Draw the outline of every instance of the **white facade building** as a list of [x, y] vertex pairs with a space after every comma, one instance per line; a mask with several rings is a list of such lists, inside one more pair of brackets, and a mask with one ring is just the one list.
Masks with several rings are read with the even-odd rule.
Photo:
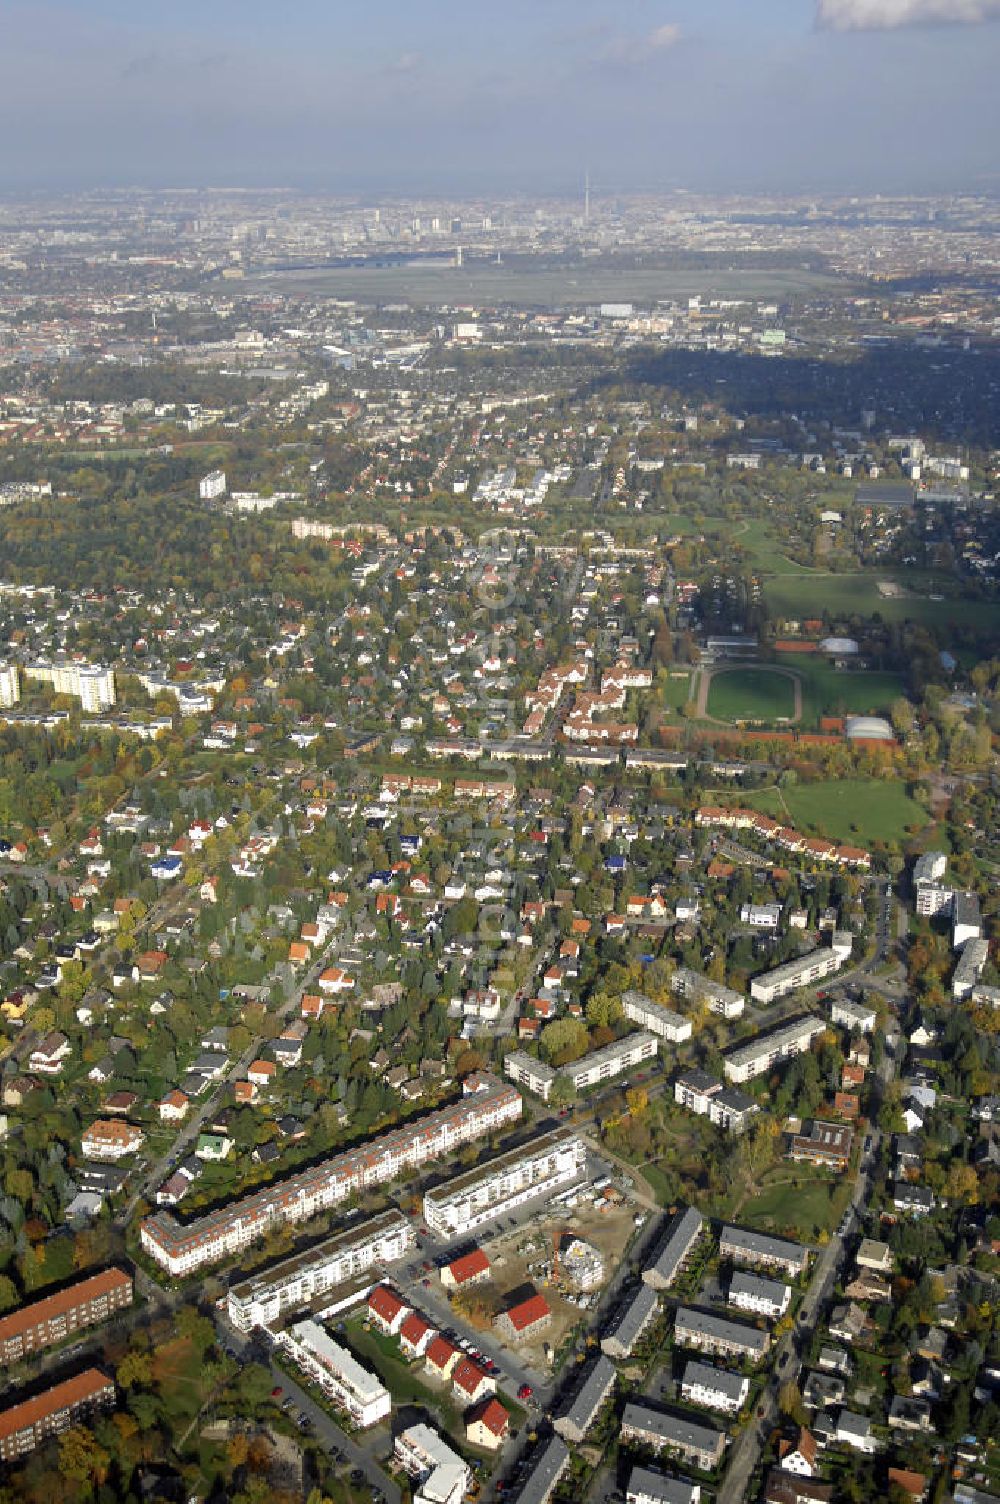
[[624, 993], [621, 1000], [624, 1016], [644, 1029], [671, 1043], [681, 1043], [692, 1036], [692, 1024], [690, 1020], [670, 1010], [635, 990], [629, 990]]
[[519, 1120], [524, 1106], [519, 1092], [482, 1071], [465, 1079], [462, 1099], [237, 1200], [182, 1225], [168, 1212], [157, 1212], [141, 1223], [140, 1238], [143, 1249], [173, 1275], [182, 1275], [243, 1250], [276, 1225], [304, 1221], [347, 1200], [353, 1194], [384, 1183], [420, 1165], [450, 1153]]
[[591, 1052], [580, 1060], [560, 1068], [559, 1074], [570, 1081], [578, 1091], [587, 1089], [615, 1077], [656, 1056], [657, 1050], [657, 1039], [651, 1032], [639, 1032]]
[[413, 1493], [414, 1504], [460, 1504], [471, 1479], [470, 1469], [461, 1457], [456, 1453], [427, 1425], [419, 1423], [408, 1428], [396, 1436], [393, 1449], [395, 1460], [408, 1475], [418, 1481]]
[[711, 1012], [728, 1019], [741, 1016], [745, 1007], [745, 1000], [742, 994], [688, 968], [680, 966], [672, 975], [670, 981], [671, 990], [677, 995], [703, 1005]]
[[113, 670], [105, 666], [74, 662], [64, 659], [50, 661], [37, 660], [25, 665], [24, 673], [26, 677], [49, 683], [55, 692], [79, 699], [83, 710], [88, 713], [99, 713], [113, 706], [116, 696]]
[[557, 1073], [554, 1068], [522, 1051], [514, 1051], [506, 1056], [504, 1062], [504, 1073], [517, 1084], [547, 1102]]
[[216, 469], [207, 473], [199, 482], [199, 496], [201, 500], [212, 500], [224, 495], [227, 489], [227, 482], [225, 472], [220, 469]]
[[750, 1080], [770, 1069], [775, 1064], [807, 1050], [815, 1039], [825, 1031], [826, 1025], [822, 1020], [810, 1015], [805, 1015], [788, 1022], [731, 1051], [724, 1060], [725, 1075], [736, 1084]]
[[391, 1400], [389, 1392], [376, 1377], [361, 1366], [352, 1354], [331, 1339], [321, 1326], [311, 1320], [304, 1320], [285, 1330], [278, 1339], [279, 1344], [293, 1361], [323, 1392], [337, 1407], [345, 1411], [356, 1426], [366, 1429], [391, 1414]]
[[300, 1308], [334, 1287], [371, 1270], [376, 1263], [382, 1264], [402, 1259], [414, 1245], [415, 1239], [411, 1224], [397, 1211], [393, 1210], [327, 1239], [305, 1252], [284, 1260], [230, 1288], [228, 1295], [228, 1315], [233, 1324], [242, 1330], [270, 1326], [288, 1311]]
[[833, 931], [830, 946], [816, 949], [801, 957], [789, 961], [769, 972], [752, 980], [750, 989], [752, 1000], [766, 1005], [780, 997], [812, 985], [839, 970], [851, 956], [853, 945], [852, 937], [847, 931]]
[[746, 1402], [749, 1392], [749, 1378], [696, 1360], [689, 1360], [685, 1366], [681, 1382], [681, 1396], [686, 1402], [733, 1415], [738, 1413]]
[[424, 1196], [423, 1208], [426, 1225], [439, 1236], [459, 1237], [487, 1222], [508, 1214], [511, 1209], [534, 1197], [570, 1183], [581, 1174], [586, 1160], [586, 1148], [581, 1138], [568, 1129], [558, 1129], [429, 1191]]
[[12, 708], [20, 701], [20, 676], [18, 666], [14, 664], [0, 664], [0, 708]]

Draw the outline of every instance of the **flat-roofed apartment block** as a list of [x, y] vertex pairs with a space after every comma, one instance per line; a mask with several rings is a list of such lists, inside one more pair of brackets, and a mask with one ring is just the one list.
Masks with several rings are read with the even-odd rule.
[[657, 1038], [651, 1033], [642, 1030], [589, 1053], [581, 1059], [559, 1068], [559, 1075], [569, 1080], [578, 1091], [587, 1090], [657, 1056]]
[[989, 942], [981, 938], [971, 938], [965, 941], [952, 976], [952, 996], [957, 1001], [965, 1000], [971, 995], [984, 969], [989, 956]]
[[654, 1319], [659, 1309], [659, 1302], [655, 1292], [647, 1283], [639, 1283], [625, 1298], [612, 1315], [600, 1344], [603, 1352], [610, 1357], [621, 1360], [631, 1356], [640, 1337]]
[[354, 1424], [362, 1428], [370, 1427], [390, 1414], [391, 1397], [377, 1377], [361, 1366], [352, 1354], [331, 1339], [322, 1327], [312, 1320], [304, 1320], [282, 1331], [277, 1339], [280, 1346], [297, 1366], [318, 1386], [334, 1405], [346, 1412]]
[[547, 1504], [570, 1464], [570, 1452], [564, 1441], [555, 1434], [543, 1444], [535, 1449], [528, 1460], [527, 1471], [522, 1484], [516, 1496], [515, 1504]]
[[708, 1104], [708, 1117], [711, 1122], [727, 1131], [738, 1135], [746, 1131], [754, 1115], [759, 1112], [759, 1104], [752, 1098], [735, 1087], [729, 1086], [710, 1097]]
[[616, 1377], [615, 1367], [608, 1357], [601, 1355], [594, 1360], [575, 1389], [569, 1402], [563, 1406], [553, 1422], [553, 1429], [568, 1442], [582, 1443], [592, 1428], [603, 1405], [613, 1391]]
[[230, 1288], [227, 1299], [229, 1319], [241, 1330], [270, 1326], [290, 1311], [300, 1309], [328, 1290], [368, 1272], [376, 1265], [400, 1260], [415, 1245], [414, 1233], [408, 1221], [399, 1211], [392, 1210], [326, 1239], [317, 1245], [254, 1274], [248, 1279]]
[[666, 1475], [654, 1469], [636, 1466], [630, 1472], [626, 1489], [626, 1504], [701, 1504], [701, 1488], [699, 1484]]
[[675, 995], [692, 1001], [707, 1008], [709, 1012], [731, 1019], [741, 1016], [745, 1008], [745, 998], [742, 994], [689, 968], [679, 966], [670, 979], [670, 986]]
[[0, 1362], [10, 1364], [63, 1340], [76, 1332], [105, 1321], [116, 1312], [129, 1306], [133, 1297], [133, 1279], [122, 1270], [110, 1268], [76, 1283], [68, 1288], [23, 1307], [0, 1318]]
[[687, 1417], [655, 1409], [645, 1404], [630, 1402], [624, 1406], [619, 1434], [623, 1439], [636, 1441], [657, 1451], [666, 1451], [707, 1472], [712, 1471], [721, 1460], [726, 1444], [726, 1433]]
[[793, 1135], [789, 1143], [788, 1158], [794, 1161], [811, 1163], [820, 1166], [840, 1170], [846, 1169], [850, 1161], [853, 1142], [853, 1131], [844, 1125], [817, 1119], [813, 1121], [809, 1133]]
[[414, 1504], [460, 1504], [471, 1479], [469, 1465], [428, 1426], [418, 1422], [395, 1436], [393, 1450], [395, 1459], [407, 1474], [417, 1482], [413, 1492]]
[[668, 1290], [684, 1266], [685, 1262], [701, 1235], [704, 1225], [702, 1216], [696, 1209], [689, 1207], [671, 1218], [654, 1249], [651, 1261], [643, 1271], [642, 1281], [656, 1291]]
[[11, 1462], [32, 1452], [49, 1438], [59, 1434], [97, 1411], [114, 1403], [115, 1386], [112, 1380], [97, 1368], [91, 1368], [45, 1390], [31, 1398], [0, 1411], [0, 1461]]
[[674, 1098], [677, 1104], [699, 1115], [708, 1115], [711, 1098], [723, 1091], [723, 1083], [708, 1073], [695, 1067], [681, 1073], [674, 1082]]
[[536, 1059], [523, 1051], [513, 1051], [506, 1056], [504, 1062], [504, 1073], [519, 1086], [531, 1092], [547, 1102], [558, 1072], [552, 1067]]
[[809, 1259], [809, 1248], [793, 1241], [776, 1238], [753, 1231], [725, 1225], [720, 1235], [719, 1253], [721, 1258], [753, 1267], [781, 1269], [793, 1277], [805, 1272]]
[[681, 1381], [681, 1395], [685, 1402], [730, 1414], [737, 1414], [746, 1402], [749, 1392], [749, 1378], [696, 1360], [690, 1360], [685, 1364]]
[[173, 1275], [182, 1275], [245, 1249], [276, 1225], [303, 1221], [351, 1197], [519, 1120], [524, 1106], [516, 1088], [480, 1071], [465, 1080], [462, 1099], [184, 1224], [167, 1212], [158, 1212], [142, 1221], [140, 1235], [142, 1248]]
[[877, 1013], [875, 1008], [848, 998], [837, 998], [831, 1002], [831, 1021], [842, 1026], [851, 1032], [871, 1033], [875, 1028], [877, 1020]]
[[719, 1356], [744, 1358], [752, 1362], [757, 1362], [764, 1357], [770, 1346], [770, 1334], [749, 1325], [688, 1308], [678, 1308], [675, 1314], [674, 1332], [676, 1344]]
[[426, 1192], [423, 1203], [424, 1218], [430, 1230], [443, 1237], [461, 1236], [485, 1223], [508, 1214], [511, 1209], [534, 1197], [551, 1191], [572, 1181], [582, 1173], [586, 1159], [586, 1148], [581, 1138], [570, 1129], [557, 1129]]
[[824, 1032], [826, 1027], [825, 1022], [811, 1015], [803, 1015], [787, 1022], [730, 1051], [724, 1058], [724, 1071], [730, 1081], [739, 1084], [754, 1078], [772, 1068], [775, 1064], [808, 1050], [814, 1040]]
[[636, 990], [628, 990], [621, 997], [624, 1016], [644, 1029], [671, 1043], [680, 1043], [692, 1037], [692, 1021], [668, 1009]]
[[812, 985], [839, 970], [852, 955], [853, 941], [850, 932], [837, 930], [832, 934], [831, 944], [784, 963], [771, 971], [753, 979], [750, 988], [751, 998], [758, 1003], [768, 1004], [780, 997]]
[[784, 1315], [789, 1306], [791, 1298], [791, 1288], [784, 1283], [751, 1273], [737, 1270], [732, 1275], [727, 1296], [728, 1304], [735, 1308], [772, 1319], [777, 1319]]

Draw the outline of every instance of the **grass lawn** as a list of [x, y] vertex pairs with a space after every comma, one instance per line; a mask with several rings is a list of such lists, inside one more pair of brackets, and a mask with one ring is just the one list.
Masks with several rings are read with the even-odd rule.
[[668, 1205], [672, 1199], [675, 1192], [667, 1178], [655, 1163], [646, 1163], [639, 1166], [642, 1175], [649, 1185], [658, 1203], [663, 1206]]
[[685, 673], [681, 677], [668, 677], [663, 694], [664, 703], [671, 709], [679, 711], [690, 697], [691, 679], [690, 673]]
[[908, 794], [905, 784], [897, 780], [844, 779], [797, 785], [780, 791], [785, 804], [774, 789], [747, 793], [741, 801], [776, 818], [787, 819], [790, 814], [795, 827], [806, 834], [816, 834], [846, 843], [863, 845], [875, 842], [904, 841], [911, 832], [924, 828], [930, 821], [929, 813]]
[[771, 672], [765, 667], [747, 667], [720, 672], [713, 675], [708, 696], [708, 714], [714, 718], [726, 720], [754, 720], [771, 722], [781, 718], [790, 718], [794, 712], [794, 688], [792, 682], [782, 674]]
[[402, 1357], [395, 1341], [372, 1329], [366, 1331], [361, 1318], [352, 1318], [346, 1322], [346, 1333], [349, 1346], [363, 1363], [369, 1363], [392, 1394], [396, 1404], [412, 1403], [430, 1408], [442, 1418], [453, 1432], [464, 1440], [464, 1432], [455, 1430], [459, 1423], [458, 1414], [450, 1399], [450, 1391], [443, 1387], [438, 1389], [423, 1381], [416, 1368], [412, 1368]]
[[886, 714], [893, 700], [905, 692], [904, 678], [899, 674], [883, 671], [840, 671], [818, 655], [778, 654], [775, 661], [798, 672], [802, 685], [803, 707], [802, 729], [815, 728], [821, 715]]
[[[878, 613], [887, 622], [914, 621], [947, 633], [962, 624], [973, 625], [979, 628], [1000, 627], [1000, 610], [994, 602], [963, 600], [950, 592], [955, 590], [955, 579], [938, 580], [928, 577], [908, 575], [899, 582], [916, 593], [888, 599], [878, 594], [877, 581], [893, 578], [889, 571], [860, 571], [855, 573], [833, 574], [801, 571], [775, 574], [765, 579], [764, 592], [773, 615], [797, 618], [816, 615], [825, 609], [835, 616], [848, 617], [853, 614], [868, 618]], [[929, 599], [931, 593], [939, 593], [946, 598], [937, 602]]]
[[788, 1165], [774, 1171], [774, 1183], [764, 1187], [758, 1195], [745, 1202], [736, 1215], [739, 1224], [759, 1231], [790, 1236], [807, 1242], [816, 1239], [822, 1231], [831, 1232], [841, 1218], [850, 1195], [851, 1183], [846, 1177], [834, 1182], [824, 1178], [822, 1172], [808, 1167], [794, 1168]]

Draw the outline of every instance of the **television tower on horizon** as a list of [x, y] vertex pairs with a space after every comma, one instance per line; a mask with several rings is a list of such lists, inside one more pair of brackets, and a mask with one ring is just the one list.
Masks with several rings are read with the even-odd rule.
[[584, 223], [589, 225], [590, 215], [590, 175], [588, 166], [585, 171], [584, 208]]

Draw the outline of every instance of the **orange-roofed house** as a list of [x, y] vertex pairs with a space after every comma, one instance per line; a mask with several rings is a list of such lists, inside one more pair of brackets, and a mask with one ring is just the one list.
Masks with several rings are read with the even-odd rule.
[[250, 1082], [259, 1087], [266, 1087], [271, 1084], [276, 1074], [277, 1068], [273, 1062], [257, 1058], [248, 1068], [247, 1077]]
[[497, 1450], [503, 1445], [509, 1433], [510, 1425], [510, 1415], [498, 1399], [491, 1395], [476, 1405], [466, 1418], [466, 1431], [467, 1441], [474, 1446], [487, 1450]]
[[302, 965], [309, 961], [310, 953], [310, 948], [308, 944], [303, 941], [292, 941], [289, 946], [289, 952], [288, 959], [291, 964], [296, 965]]
[[355, 979], [339, 967], [329, 967], [321, 973], [318, 983], [321, 991], [334, 995], [353, 990], [355, 986]]
[[386, 1335], [396, 1336], [399, 1331], [405, 1318], [410, 1314], [411, 1309], [401, 1297], [387, 1286], [379, 1285], [374, 1288], [368, 1296], [367, 1305], [369, 1319]]
[[489, 1259], [482, 1249], [475, 1249], [468, 1253], [460, 1256], [441, 1268], [441, 1281], [444, 1286], [450, 1288], [466, 1288], [490, 1278], [491, 1268]]
[[543, 1296], [537, 1292], [496, 1317], [493, 1324], [498, 1333], [509, 1342], [520, 1343], [532, 1341], [551, 1325], [552, 1317], [551, 1309]]
[[463, 1408], [475, 1403], [496, 1390], [496, 1382], [479, 1364], [469, 1358], [464, 1358], [455, 1368], [452, 1375], [452, 1389], [456, 1400]]
[[428, 1344], [425, 1355], [425, 1366], [431, 1375], [441, 1380], [449, 1379], [462, 1354], [459, 1348], [439, 1334]]
[[399, 1339], [401, 1350], [410, 1358], [422, 1357], [435, 1333], [435, 1328], [418, 1312], [412, 1311], [406, 1316], [399, 1329]]
[[325, 999], [317, 994], [304, 994], [301, 1000], [300, 1013], [301, 1017], [308, 1020], [317, 1019], [321, 1016], [325, 1006]]

